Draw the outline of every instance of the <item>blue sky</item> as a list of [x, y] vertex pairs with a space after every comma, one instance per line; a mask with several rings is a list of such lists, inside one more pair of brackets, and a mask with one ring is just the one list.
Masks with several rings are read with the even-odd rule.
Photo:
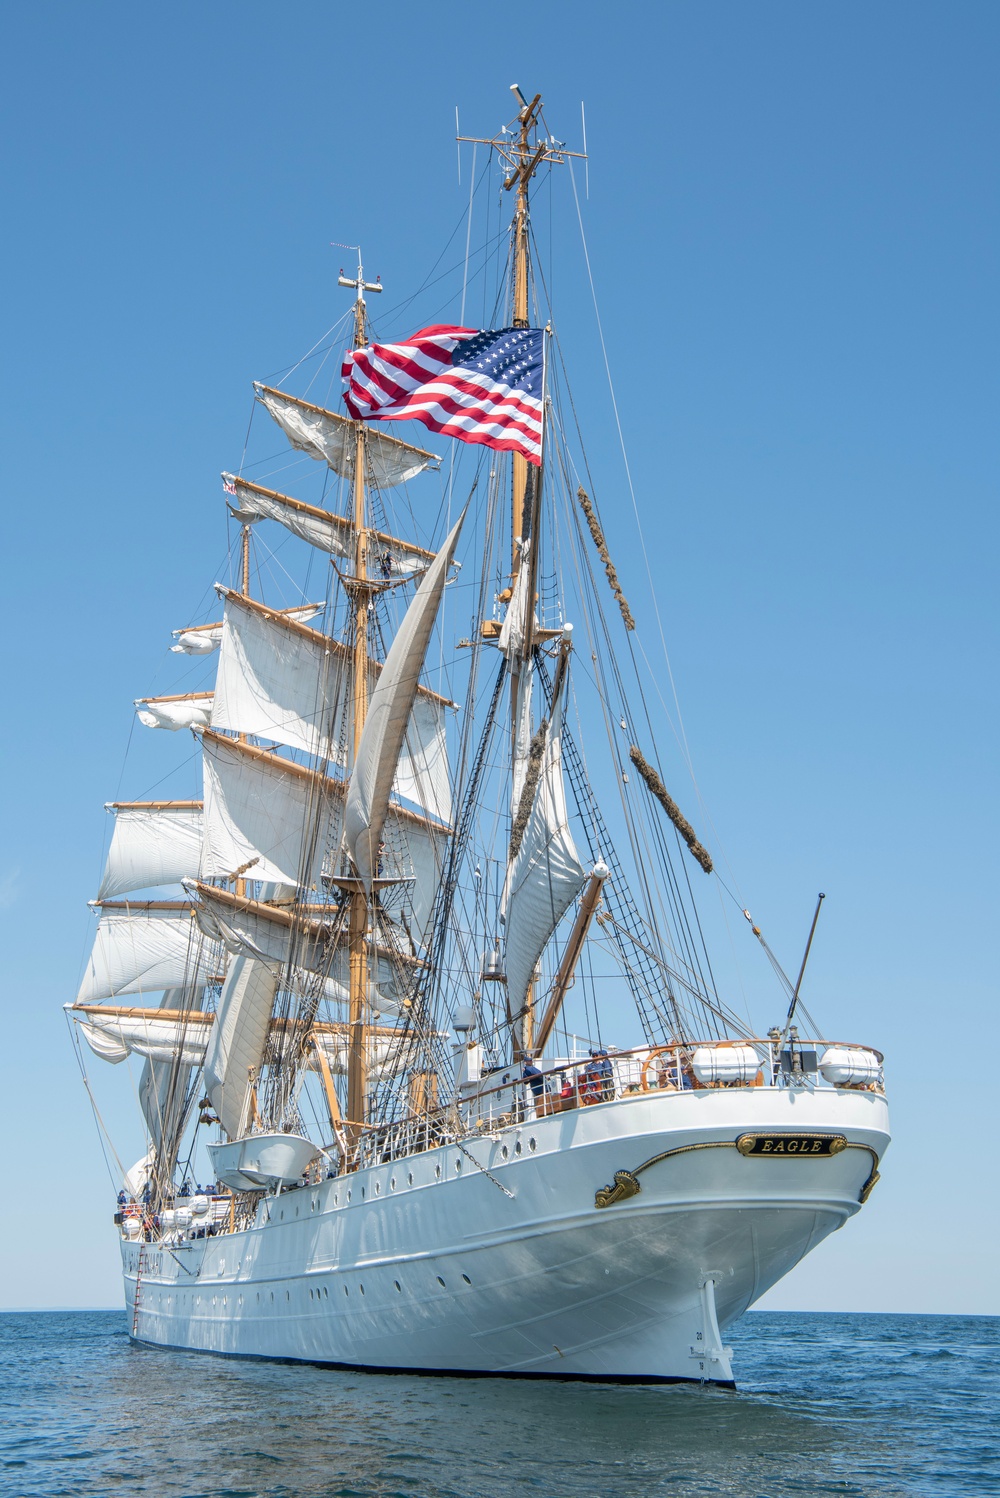
[[[2, 1098], [14, 1230], [3, 1234], [3, 1304], [109, 1305], [121, 1298], [106, 1176], [60, 1010], [78, 985], [104, 831], [102, 804], [116, 795], [136, 696], [156, 689], [170, 630], [194, 619], [227, 549], [217, 472], [240, 462], [252, 381], [291, 366], [345, 310], [333, 241], [360, 242], [387, 287], [384, 333], [410, 333], [409, 312], [388, 313], [422, 284], [464, 211], [469, 179], [456, 180], [454, 108], [469, 133], [490, 134], [509, 114], [509, 83], [544, 92], [551, 128], [574, 144], [586, 100], [591, 188], [583, 213], [644, 533], [711, 841], [775, 949], [794, 966], [819, 888], [828, 895], [810, 973], [809, 1003], [829, 1029], [886, 1050], [895, 1141], [870, 1206], [767, 1297], [773, 1307], [996, 1312], [994, 1173], [996, 985], [996, 593], [998, 114], [995, 75], [1000, 19], [996, 5], [736, 3], [550, 4], [524, 38], [506, 15], [461, 5], [424, 12], [391, 3], [368, 15], [309, 1], [284, 10], [258, 3], [9, 7], [5, 20], [2, 430], [7, 648], [0, 895], [6, 1036]], [[567, 179], [553, 183], [556, 322], [573, 370], [617, 563], [655, 653], [655, 626], [607, 394]], [[457, 316], [454, 275], [414, 305], [424, 321]], [[750, 987], [760, 980], [755, 952], [740, 948]], [[460, 232], [443, 264], [462, 260]]]

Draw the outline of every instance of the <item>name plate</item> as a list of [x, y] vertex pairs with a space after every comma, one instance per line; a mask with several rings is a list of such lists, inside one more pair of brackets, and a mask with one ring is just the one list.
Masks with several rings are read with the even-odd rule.
[[825, 1158], [840, 1154], [847, 1146], [847, 1139], [841, 1135], [813, 1134], [748, 1134], [740, 1135], [736, 1142], [737, 1150], [746, 1157]]

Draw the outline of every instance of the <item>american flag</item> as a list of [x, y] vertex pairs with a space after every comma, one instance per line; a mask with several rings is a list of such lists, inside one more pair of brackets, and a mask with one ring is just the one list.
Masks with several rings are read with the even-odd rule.
[[374, 345], [348, 353], [343, 366], [346, 406], [352, 417], [361, 421], [417, 419], [431, 429], [468, 442], [520, 453], [531, 463], [540, 464], [542, 439], [543, 330], [514, 328], [483, 330], [437, 325], [425, 328], [400, 344]]

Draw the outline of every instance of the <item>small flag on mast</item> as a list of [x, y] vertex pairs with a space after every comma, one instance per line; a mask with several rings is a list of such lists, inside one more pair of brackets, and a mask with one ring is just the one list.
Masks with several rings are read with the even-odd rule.
[[346, 406], [353, 419], [369, 421], [417, 419], [430, 429], [464, 441], [517, 452], [537, 466], [541, 461], [543, 405], [543, 330], [516, 328], [480, 330], [435, 324], [400, 344], [374, 345], [348, 353], [343, 366]]

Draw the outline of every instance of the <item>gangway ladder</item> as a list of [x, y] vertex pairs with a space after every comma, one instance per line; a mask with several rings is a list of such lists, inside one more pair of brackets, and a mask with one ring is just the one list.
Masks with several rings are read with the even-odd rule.
[[145, 1242], [140, 1244], [137, 1266], [136, 1281], [133, 1304], [132, 1330], [131, 1334], [133, 1339], [137, 1339], [137, 1335], [140, 1309], [140, 1292], [145, 1252]]

